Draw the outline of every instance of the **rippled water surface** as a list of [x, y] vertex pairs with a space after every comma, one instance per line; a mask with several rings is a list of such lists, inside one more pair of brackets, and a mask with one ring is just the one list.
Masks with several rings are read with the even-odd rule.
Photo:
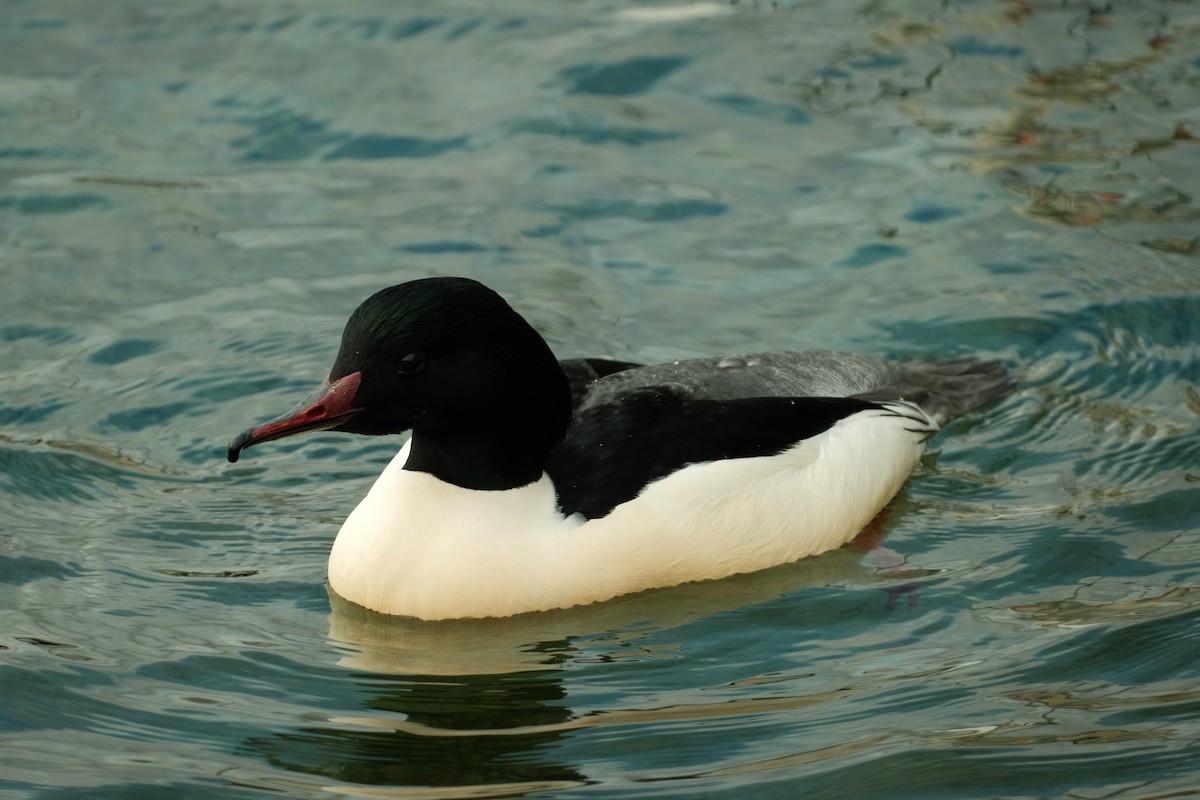
[[[1156, 798], [1200, 796], [1200, 212], [1200, 4], [1183, 0], [715, 3], [375, 2], [5, 1], [0, 17], [0, 796], [19, 798], [379, 797]], [[231, 435], [289, 407], [326, 374], [346, 315], [373, 290], [431, 273], [475, 276], [506, 294], [563, 356], [602, 354], [639, 360], [767, 349], [826, 347], [890, 356], [997, 356], [1020, 376], [1015, 396], [947, 427], [869, 542], [765, 573], [638, 595], [583, 609], [483, 622], [427, 624], [376, 617], [332, 602], [324, 587], [326, 553], [338, 526], [399, 443], [324, 433], [264, 447], [234, 466], [223, 459]]]

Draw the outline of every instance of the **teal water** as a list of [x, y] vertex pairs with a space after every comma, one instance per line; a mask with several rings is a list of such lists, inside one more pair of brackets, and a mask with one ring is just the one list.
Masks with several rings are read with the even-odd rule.
[[[624, 2], [379, 3], [7, 0], [0, 8], [0, 797], [45, 799], [327, 797], [1177, 798], [1200, 792], [1200, 212], [1193, 197], [1200, 188], [1200, 5], [1193, 2], [840, 2], [640, 5]], [[884, 356], [1001, 357], [1021, 378], [1018, 394], [945, 429], [881, 526], [881, 545], [850, 548], [764, 573], [634, 596], [583, 609], [484, 622], [426, 624], [359, 613], [331, 601], [323, 585], [327, 551], [338, 526], [400, 443], [327, 434], [275, 443], [230, 466], [223, 448], [246, 425], [286, 409], [326, 374], [344, 318], [365, 295], [400, 280], [437, 273], [473, 276], [505, 293], [561, 353], [649, 360], [762, 349], [830, 347]]]

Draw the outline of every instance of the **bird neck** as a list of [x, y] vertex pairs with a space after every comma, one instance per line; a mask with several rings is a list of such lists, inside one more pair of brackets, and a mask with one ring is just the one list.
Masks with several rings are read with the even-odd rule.
[[571, 400], [566, 376], [546, 348], [547, 359], [523, 374], [515, 368], [504, 386], [494, 386], [471, 410], [434, 423], [414, 426], [410, 454], [404, 466], [405, 470], [429, 473], [443, 481], [463, 488], [485, 490], [505, 490], [527, 485], [540, 479], [552, 451], [563, 438], [571, 417]]
[[504, 490], [526, 485], [535, 481], [541, 476], [550, 450], [519, 441], [504, 428], [479, 428], [475, 426], [450, 427], [440, 426], [414, 428], [410, 455], [403, 468], [410, 471], [429, 473], [443, 481], [463, 488], [485, 490]]

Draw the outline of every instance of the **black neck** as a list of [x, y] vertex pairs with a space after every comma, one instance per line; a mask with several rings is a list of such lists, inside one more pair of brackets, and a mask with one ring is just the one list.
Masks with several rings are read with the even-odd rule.
[[526, 485], [539, 479], [544, 469], [548, 453], [542, 453], [503, 431], [453, 431], [443, 428], [413, 430], [410, 454], [403, 469], [431, 474], [443, 481], [465, 488], [481, 490], [504, 490]]
[[513, 399], [510, 403], [494, 402], [485, 414], [472, 414], [469, 420], [448, 420], [434, 424], [414, 426], [410, 454], [403, 469], [429, 473], [443, 481], [465, 488], [480, 490], [506, 490], [530, 484], [541, 478], [551, 453], [561, 440], [570, 421], [570, 395], [565, 376], [555, 361], [553, 374], [546, 375], [542, 381], [521, 384], [525, 390], [519, 395], [504, 392], [499, 394]]

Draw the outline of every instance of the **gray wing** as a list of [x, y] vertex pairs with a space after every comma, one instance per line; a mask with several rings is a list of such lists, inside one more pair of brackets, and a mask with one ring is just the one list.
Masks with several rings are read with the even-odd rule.
[[581, 358], [575, 359], [560, 360], [559, 365], [568, 379], [568, 385], [571, 393], [573, 410], [578, 410], [588, 393], [601, 378], [623, 370], [641, 366], [633, 362], [628, 362], [605, 358]]
[[643, 387], [665, 387], [693, 398], [719, 400], [761, 397], [855, 397], [870, 400], [906, 400], [918, 404], [940, 424], [1007, 395], [1014, 387], [1008, 372], [1000, 362], [963, 359], [944, 361], [884, 361], [850, 353], [821, 350], [777, 352], [678, 361], [656, 365], [625, 368], [602, 377], [589, 384], [579, 404], [580, 410], [609, 402]]

